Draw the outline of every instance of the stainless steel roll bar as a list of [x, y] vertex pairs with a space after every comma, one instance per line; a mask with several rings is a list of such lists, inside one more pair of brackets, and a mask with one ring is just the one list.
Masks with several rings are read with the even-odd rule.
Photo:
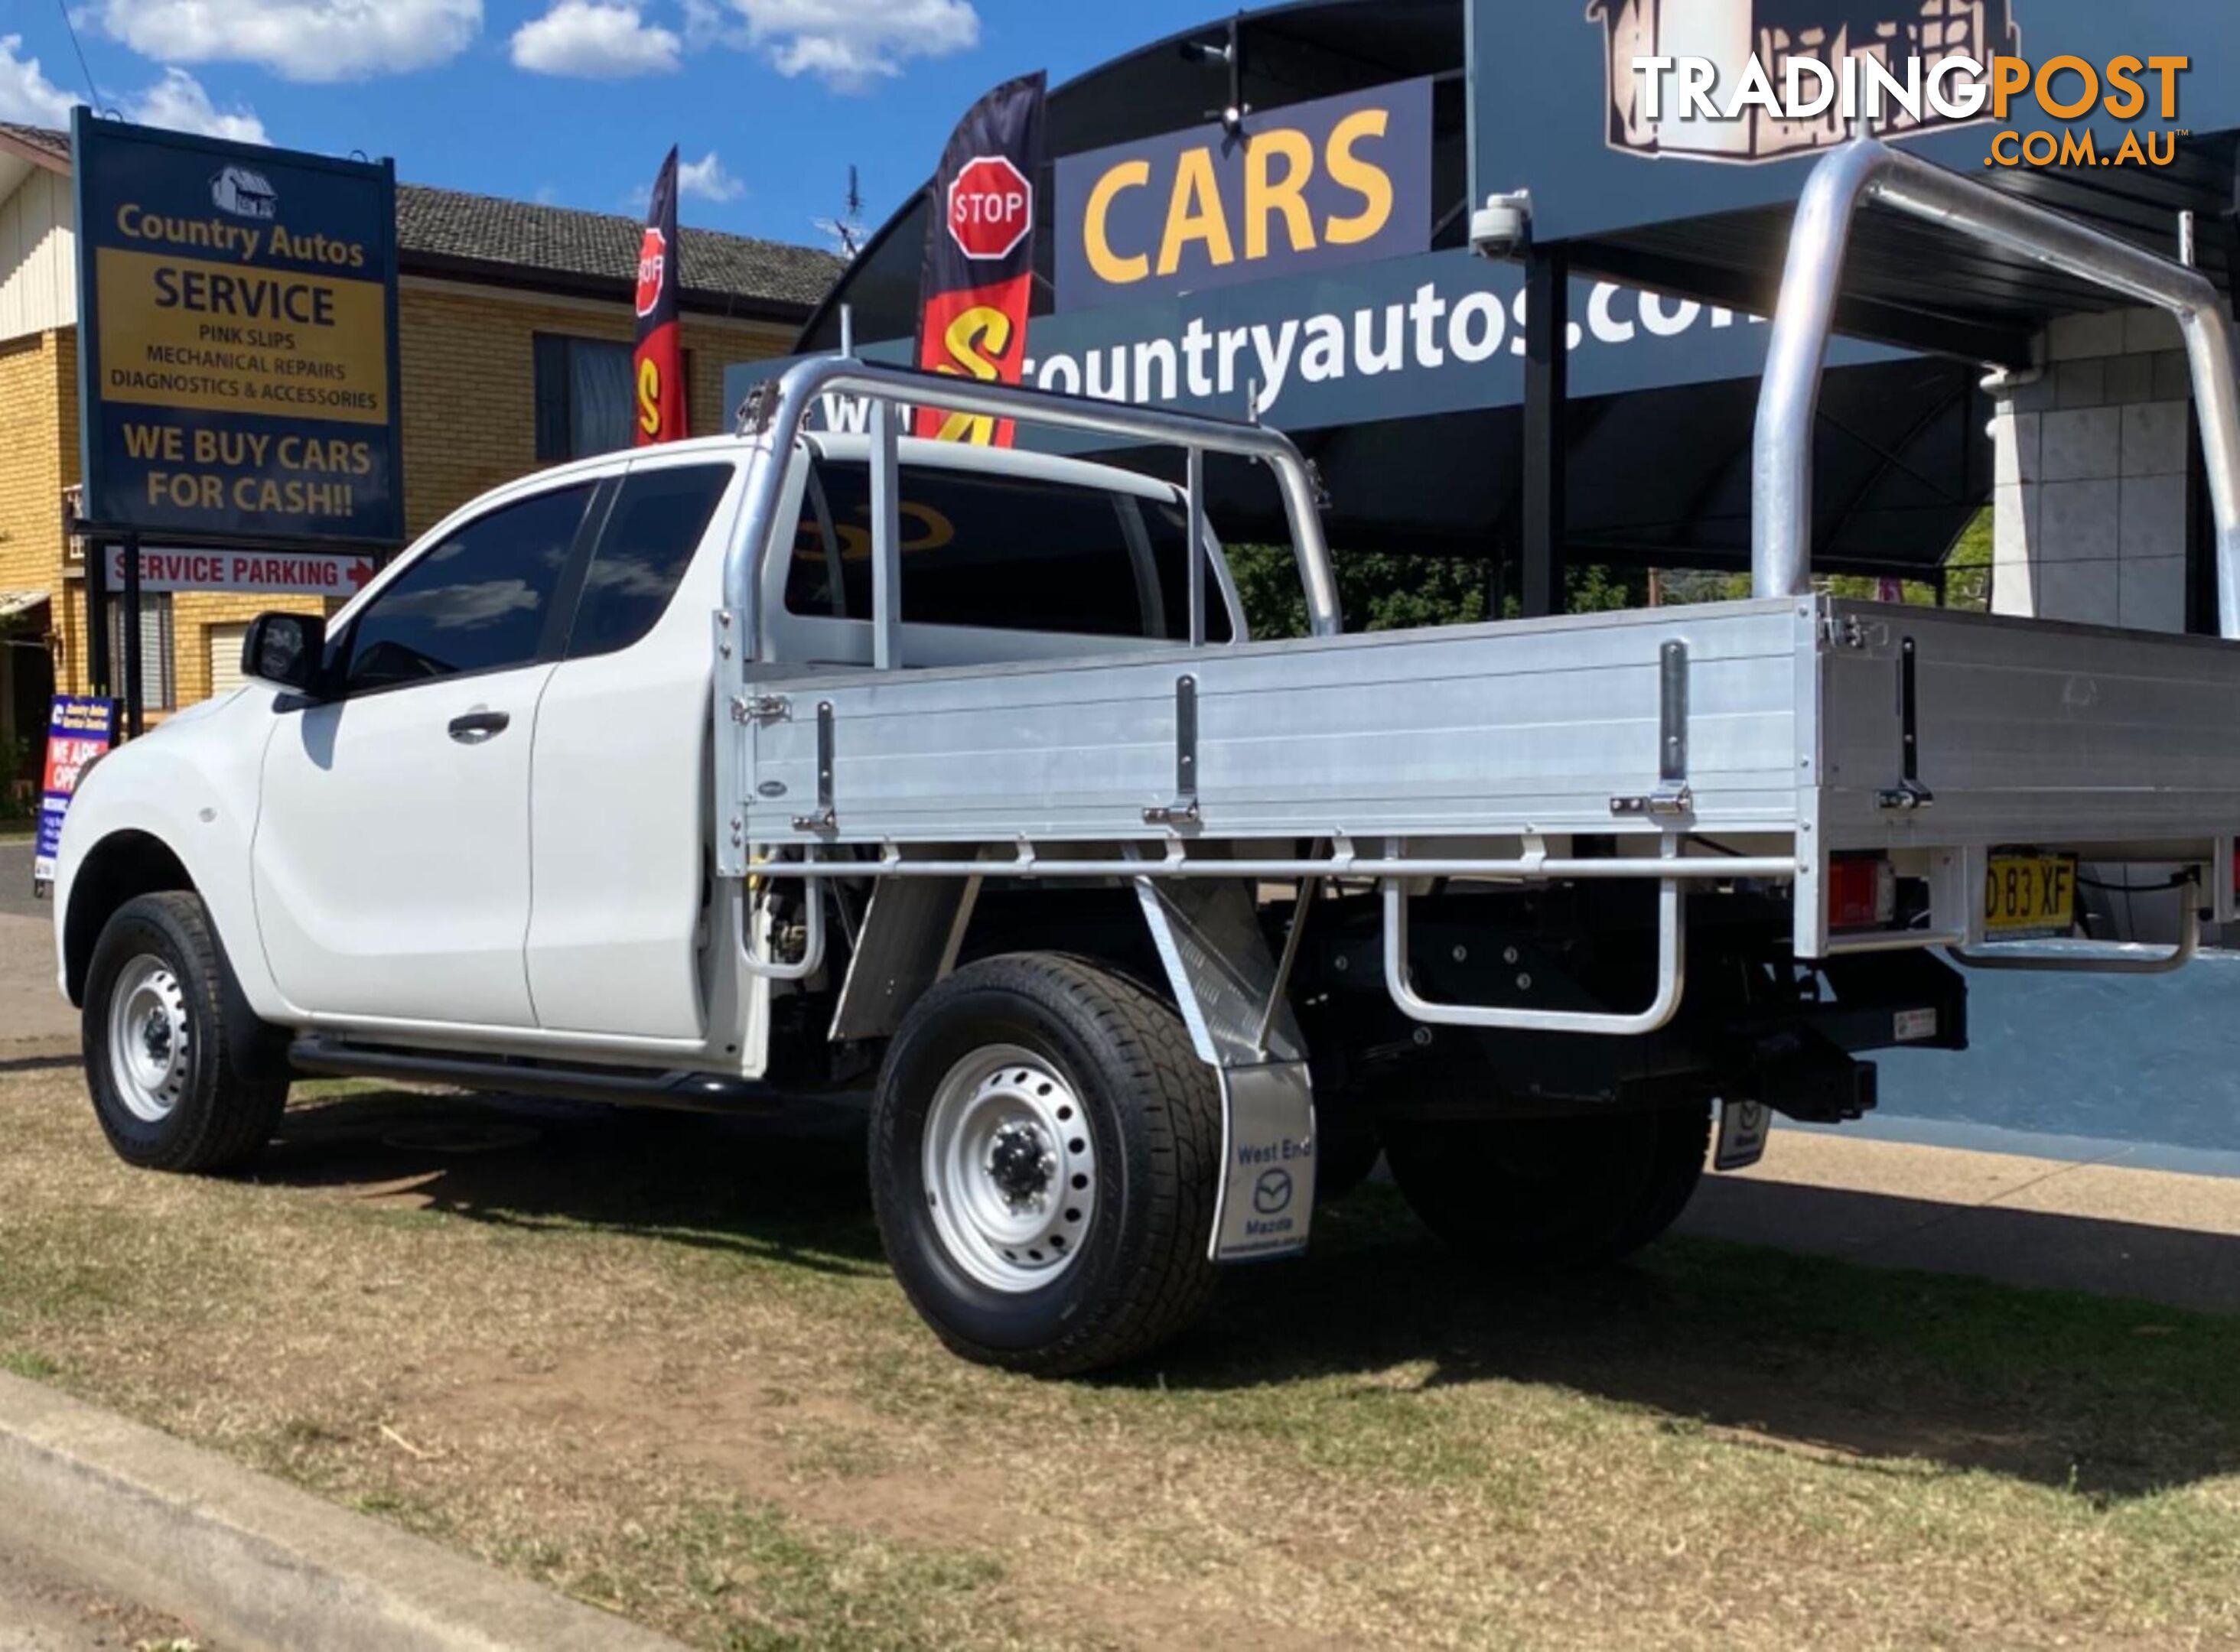
[[2216, 522], [2220, 629], [2226, 639], [2240, 639], [2240, 389], [2236, 389], [2233, 325], [2212, 283], [2197, 272], [2034, 203], [1934, 165], [1875, 140], [1860, 138], [1818, 162], [1799, 196], [1756, 416], [1753, 474], [1752, 581], [1756, 596], [1792, 596], [1808, 592], [1812, 530], [1812, 432], [1824, 357], [1831, 333], [1851, 223], [1862, 204], [1878, 204], [1937, 224], [2170, 312], [2181, 326], [2189, 356]]
[[[1314, 636], [1337, 636], [1343, 629], [1337, 594], [1321, 524], [1316, 484], [1303, 455], [1289, 437], [1272, 429], [1172, 410], [1094, 401], [833, 356], [803, 361], [760, 389], [742, 415], [741, 435], [766, 436], [777, 463], [757, 466], [750, 481], [743, 527], [726, 557], [723, 580], [724, 608], [750, 626], [762, 564], [779, 529], [788, 467], [782, 462], [800, 436], [810, 410], [827, 395], [859, 396], [871, 402], [873, 556], [877, 585], [884, 585], [899, 569], [896, 413], [899, 405], [935, 406], [951, 411], [1183, 449], [1189, 454], [1187, 504], [1192, 523], [1203, 521], [1202, 454], [1217, 453], [1262, 460], [1275, 476], [1283, 497]], [[889, 647], [898, 617], [890, 601], [877, 618]]]

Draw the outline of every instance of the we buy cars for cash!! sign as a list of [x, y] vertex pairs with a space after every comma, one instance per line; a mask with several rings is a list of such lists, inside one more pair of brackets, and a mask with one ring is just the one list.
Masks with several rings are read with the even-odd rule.
[[[372, 556], [357, 555], [284, 554], [240, 550], [217, 550], [144, 548], [140, 551], [139, 584], [143, 591], [219, 590], [349, 598], [363, 587], [379, 570]], [[108, 586], [113, 591], [123, 590], [125, 552], [122, 546], [110, 546], [108, 552]]]
[[137, 127], [78, 108], [72, 121], [82, 328], [79, 354], [85, 516], [99, 526], [229, 542], [395, 543], [403, 539], [397, 386], [394, 168]]

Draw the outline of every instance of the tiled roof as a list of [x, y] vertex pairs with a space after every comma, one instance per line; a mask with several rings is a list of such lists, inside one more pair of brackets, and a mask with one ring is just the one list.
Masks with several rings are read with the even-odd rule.
[[70, 142], [67, 133], [44, 128], [0, 122], [0, 134], [44, 153], [50, 157], [67, 164], [70, 152]]
[[[400, 250], [408, 268], [420, 256], [634, 284], [643, 231], [638, 220], [401, 183], [397, 195]], [[687, 228], [681, 230], [678, 254], [684, 292], [707, 299], [740, 298], [808, 310], [821, 300], [845, 268], [843, 260], [814, 248]]]
[[[631, 217], [549, 206], [417, 184], [397, 185], [397, 226], [401, 263], [405, 270], [622, 294], [634, 287], [643, 227]], [[732, 308], [798, 319], [819, 303], [846, 267], [843, 259], [815, 248], [684, 227], [679, 250], [684, 297], [695, 309]], [[68, 134], [45, 128], [0, 123], [0, 136], [68, 165]]]

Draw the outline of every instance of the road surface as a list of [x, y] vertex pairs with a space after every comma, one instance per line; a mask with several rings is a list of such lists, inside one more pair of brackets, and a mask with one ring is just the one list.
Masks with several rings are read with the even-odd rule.
[[196, 1652], [218, 1652], [217, 1649], [177, 1620], [118, 1599], [43, 1558], [32, 1556], [0, 1540], [0, 1652], [130, 1652], [130, 1649], [196, 1649]]

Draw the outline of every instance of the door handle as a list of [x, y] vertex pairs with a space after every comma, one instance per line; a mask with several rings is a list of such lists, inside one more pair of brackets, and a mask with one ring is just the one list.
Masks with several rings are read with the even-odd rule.
[[503, 711], [477, 710], [452, 718], [448, 726], [449, 735], [453, 740], [464, 744], [480, 743], [509, 728], [510, 720], [510, 714]]

